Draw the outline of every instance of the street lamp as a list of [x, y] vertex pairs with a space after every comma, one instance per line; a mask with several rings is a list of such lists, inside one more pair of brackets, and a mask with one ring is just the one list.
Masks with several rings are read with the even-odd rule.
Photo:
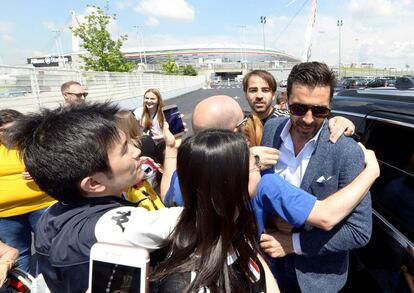
[[337, 24], [339, 31], [339, 48], [338, 65], [338, 78], [340, 75], [341, 59], [341, 29], [343, 25], [343, 20], [337, 20]]
[[265, 49], [266, 51], [265, 42], [265, 28], [266, 20], [266, 16], [261, 16], [260, 19], [261, 24], [262, 22], [263, 39], [263, 46], [264, 60], [265, 62]]
[[66, 67], [65, 63], [65, 59], [64, 59], [62, 46], [61, 39], [61, 35], [63, 31], [64, 30], [59, 29], [57, 30], [52, 30], [51, 32], [55, 33], [55, 43], [57, 51], [58, 59], [58, 65], [61, 61], [64, 68]]
[[239, 25], [236, 27], [240, 28], [240, 53], [241, 63], [246, 60], [246, 53], [244, 47], [244, 29], [247, 27], [244, 25]]
[[[144, 48], [143, 34], [141, 30], [144, 27], [141, 25], [135, 25], [132, 27], [136, 28], [136, 36], [139, 49], [140, 60], [141, 64], [143, 60], [141, 59], [144, 59], [144, 64], [146, 64], [147, 63], [146, 56]], [[140, 35], [140, 39], [139, 37]]]

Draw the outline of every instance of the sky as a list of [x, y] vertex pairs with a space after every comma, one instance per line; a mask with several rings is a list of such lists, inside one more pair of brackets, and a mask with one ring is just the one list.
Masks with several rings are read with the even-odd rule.
[[[267, 20], [264, 27], [266, 48], [280, 50], [300, 58], [304, 52], [305, 34], [311, 9], [311, 0], [142, 0], [90, 0], [86, 1], [30, 0], [0, 0], [0, 64], [9, 65], [18, 65], [25, 64], [28, 57], [53, 55], [57, 53], [56, 39], [60, 40], [64, 54], [71, 52], [71, 35], [68, 27], [71, 26], [70, 10], [81, 16], [90, 13], [89, 5], [95, 5], [103, 8], [110, 14], [116, 14], [116, 20], [111, 24], [109, 29], [113, 37], [126, 34], [129, 38], [124, 44], [125, 49], [139, 48], [141, 38], [135, 26], [140, 26], [144, 48], [178, 46], [193, 44], [233, 44], [239, 46], [252, 45], [258, 47], [263, 47], [263, 27], [260, 21], [260, 16], [266, 16]], [[373, 63], [376, 68], [414, 68], [414, 0], [319, 0], [317, 4], [317, 13], [312, 38], [312, 52], [311, 59], [325, 62], [332, 66], [338, 65], [339, 53], [339, 31], [337, 19], [343, 20], [341, 31], [341, 59], [343, 63]]]

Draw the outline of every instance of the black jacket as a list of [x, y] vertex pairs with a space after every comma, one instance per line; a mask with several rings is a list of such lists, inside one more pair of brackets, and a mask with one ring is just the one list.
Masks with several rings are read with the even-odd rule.
[[39, 273], [42, 273], [47, 284], [51, 292], [85, 293], [88, 287], [90, 250], [92, 245], [97, 242], [95, 235], [95, 226], [100, 217], [109, 210], [127, 205], [132, 205], [129, 202], [117, 197], [111, 196], [98, 198], [86, 198], [81, 202], [74, 204], [67, 204], [57, 203], [47, 209], [38, 222], [35, 235], [35, 250], [38, 256]]

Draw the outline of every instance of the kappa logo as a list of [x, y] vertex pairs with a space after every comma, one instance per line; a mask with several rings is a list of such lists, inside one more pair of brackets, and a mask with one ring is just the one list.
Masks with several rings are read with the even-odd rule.
[[119, 211], [115, 212], [120, 215], [118, 216], [114, 216], [110, 218], [115, 221], [116, 221], [116, 225], [118, 225], [122, 230], [123, 233], [125, 229], [125, 227], [123, 225], [123, 223], [127, 223], [129, 220], [128, 216], [129, 218], [131, 215], [131, 211], [125, 212]]

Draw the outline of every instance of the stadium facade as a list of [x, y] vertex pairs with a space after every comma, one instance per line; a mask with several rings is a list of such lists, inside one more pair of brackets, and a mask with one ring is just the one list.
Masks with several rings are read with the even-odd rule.
[[235, 63], [239, 62], [250, 63], [266, 62], [283, 63], [299, 63], [300, 59], [284, 52], [269, 48], [264, 49], [263, 47], [255, 46], [244, 46], [215, 44], [213, 45], [193, 45], [164, 48], [144, 48], [144, 50], [124, 50], [125, 59], [136, 63], [157, 64], [163, 63], [170, 58], [174, 59], [178, 64], [191, 64], [193, 65], [211, 63]]

